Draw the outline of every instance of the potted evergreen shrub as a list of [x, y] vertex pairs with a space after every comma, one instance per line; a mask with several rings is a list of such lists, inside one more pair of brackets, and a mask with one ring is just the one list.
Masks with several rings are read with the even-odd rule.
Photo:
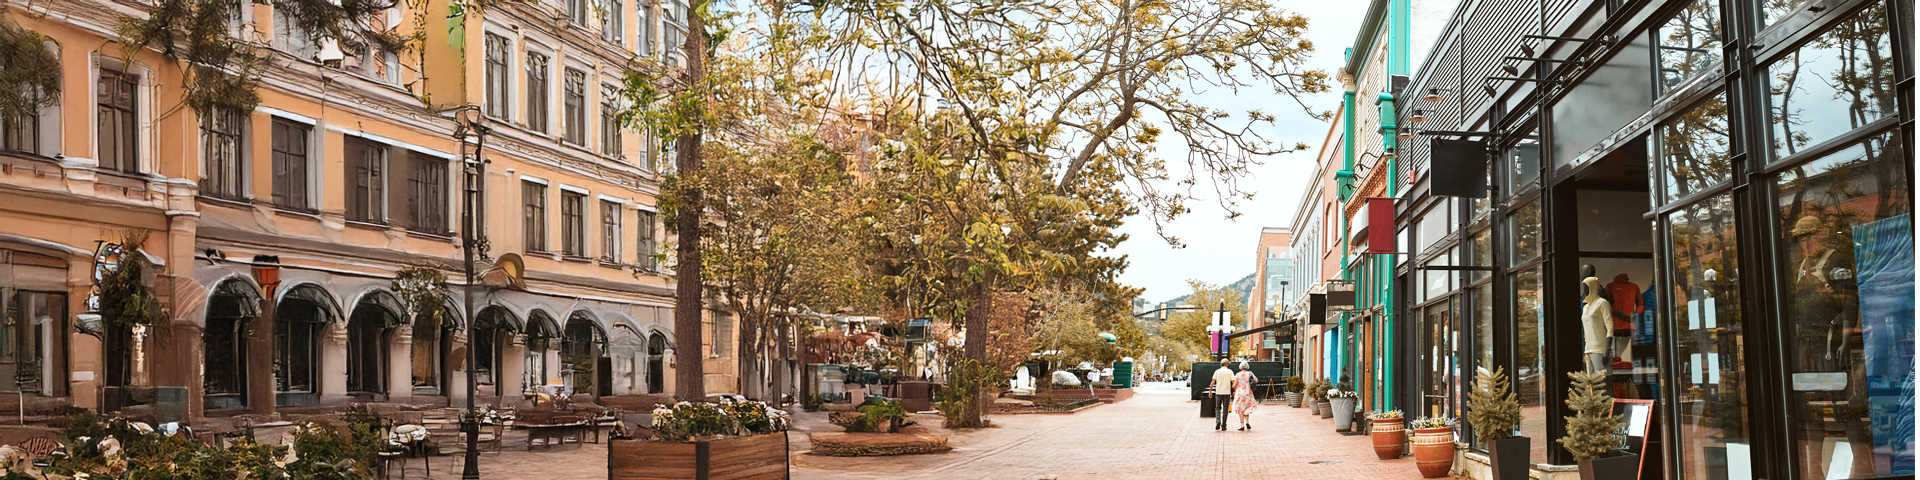
[[632, 480], [658, 478], [769, 479], [786, 478], [789, 470], [787, 429], [791, 422], [786, 413], [758, 401], [728, 402], [720, 403], [682, 402], [656, 407], [653, 412], [653, 439], [613, 439], [609, 441], [608, 466], [610, 480]]
[[1313, 408], [1312, 413], [1320, 416], [1323, 418], [1332, 418], [1332, 412], [1328, 396], [1330, 385], [1324, 378], [1316, 380], [1316, 381], [1309, 391], [1313, 404]]
[[1635, 478], [1639, 461], [1638, 456], [1624, 451], [1626, 444], [1625, 421], [1612, 414], [1613, 399], [1605, 391], [1608, 372], [1590, 370], [1583, 372], [1572, 372], [1567, 374], [1574, 381], [1565, 404], [1577, 414], [1572, 417], [1565, 417], [1567, 434], [1558, 440], [1577, 459], [1582, 480]]
[[1406, 441], [1406, 431], [1404, 427], [1405, 418], [1403, 412], [1398, 409], [1371, 413], [1368, 417], [1371, 423], [1369, 430], [1375, 452], [1379, 459], [1385, 460], [1397, 458], [1403, 453]]
[[1525, 480], [1529, 478], [1530, 438], [1512, 434], [1522, 419], [1520, 408], [1503, 367], [1490, 371], [1482, 367], [1476, 372], [1472, 390], [1469, 394], [1466, 418], [1479, 441], [1487, 450], [1494, 480]]
[[1331, 415], [1334, 421], [1334, 425], [1337, 432], [1348, 432], [1352, 430], [1355, 409], [1358, 399], [1358, 392], [1350, 389], [1330, 389], [1327, 394], [1331, 405]]
[[1302, 397], [1304, 393], [1305, 383], [1301, 377], [1297, 376], [1290, 376], [1287, 380], [1286, 386], [1287, 390], [1286, 398], [1290, 407], [1297, 408], [1302, 407]]

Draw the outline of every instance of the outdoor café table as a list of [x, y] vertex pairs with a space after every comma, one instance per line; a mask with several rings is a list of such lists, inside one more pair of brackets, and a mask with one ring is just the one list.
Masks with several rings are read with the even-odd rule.
[[535, 440], [541, 440], [540, 446], [544, 449], [548, 449], [556, 443], [564, 443], [567, 435], [572, 434], [576, 438], [576, 442], [582, 442], [587, 429], [593, 428], [593, 422], [577, 417], [555, 417], [551, 423], [541, 423], [537, 424], [521, 423], [520, 425], [528, 430], [528, 450], [533, 452]]

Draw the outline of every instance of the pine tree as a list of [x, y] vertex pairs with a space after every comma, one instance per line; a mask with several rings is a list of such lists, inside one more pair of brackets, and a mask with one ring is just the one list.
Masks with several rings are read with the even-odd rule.
[[1573, 372], [1567, 373], [1574, 383], [1566, 402], [1567, 406], [1577, 414], [1572, 417], [1564, 417], [1567, 421], [1567, 435], [1557, 441], [1564, 446], [1579, 460], [1598, 459], [1608, 451], [1623, 448], [1625, 443], [1624, 431], [1625, 421], [1612, 414], [1612, 397], [1605, 392], [1606, 372], [1588, 370], [1584, 372]]
[[1482, 444], [1511, 437], [1514, 428], [1522, 419], [1520, 408], [1503, 367], [1497, 367], [1492, 371], [1481, 368], [1476, 372], [1473, 389], [1469, 394], [1468, 403], [1467, 420], [1474, 430], [1476, 436]]

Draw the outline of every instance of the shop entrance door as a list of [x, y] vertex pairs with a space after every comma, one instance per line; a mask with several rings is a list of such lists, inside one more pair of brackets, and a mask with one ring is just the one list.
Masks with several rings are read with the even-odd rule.
[[[1655, 254], [1657, 246], [1656, 222], [1646, 219], [1653, 210], [1653, 182], [1648, 178], [1652, 162], [1648, 137], [1642, 136], [1576, 173], [1573, 185], [1576, 223], [1574, 244], [1578, 246], [1577, 278], [1555, 280], [1566, 282], [1576, 297], [1558, 300], [1579, 302], [1577, 325], [1561, 330], [1579, 338], [1579, 359], [1571, 364], [1575, 368], [1608, 372], [1606, 391], [1616, 399], [1655, 400], [1657, 410], [1672, 407], [1670, 400], [1663, 400], [1661, 354], [1661, 326], [1655, 322], [1658, 302]], [[1661, 457], [1666, 444], [1655, 432], [1647, 438], [1631, 441], [1645, 444], [1638, 453], [1646, 457], [1641, 478], [1663, 478]], [[1657, 418], [1648, 432], [1664, 431]]]

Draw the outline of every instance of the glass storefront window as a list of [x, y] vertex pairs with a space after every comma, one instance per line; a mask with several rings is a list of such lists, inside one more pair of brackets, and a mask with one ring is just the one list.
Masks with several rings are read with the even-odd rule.
[[1423, 252], [1450, 233], [1454, 225], [1451, 218], [1451, 201], [1444, 199], [1433, 208], [1428, 210], [1418, 221], [1419, 235], [1419, 247], [1418, 252]]
[[1540, 173], [1540, 145], [1537, 136], [1530, 129], [1518, 143], [1507, 150], [1504, 156], [1508, 164], [1510, 182], [1509, 191], [1517, 191], [1521, 187], [1537, 180]]
[[1710, 0], [1696, 0], [1666, 22], [1657, 33], [1655, 48], [1659, 60], [1661, 93], [1666, 93], [1707, 72], [1719, 61], [1722, 46], [1721, 27], [1718, 2]]
[[1785, 319], [1790, 377], [1789, 420], [1800, 478], [1860, 478], [1913, 474], [1913, 452], [1914, 266], [1911, 217], [1912, 175], [1907, 169], [1900, 135], [1889, 132], [1828, 156], [1780, 173], [1772, 180], [1777, 206], [1775, 220], [1784, 240]]
[[1453, 312], [1447, 301], [1425, 309], [1421, 327], [1422, 339], [1421, 360], [1424, 371], [1423, 407], [1417, 415], [1458, 417], [1459, 413], [1457, 409], [1460, 386], [1460, 371], [1456, 354], [1457, 336]]
[[[1487, 267], [1492, 265], [1492, 251], [1490, 229], [1486, 229], [1473, 234], [1470, 245], [1472, 260], [1469, 266]], [[1488, 278], [1492, 272], [1481, 270], [1476, 270], [1469, 273], [1470, 281], [1476, 282]]]
[[1730, 145], [1727, 120], [1728, 111], [1724, 92], [1693, 108], [1659, 129], [1661, 164], [1659, 169], [1664, 181], [1660, 203], [1665, 204], [1702, 190], [1724, 183], [1731, 178]]
[[1540, 215], [1540, 203], [1536, 201], [1516, 209], [1514, 214], [1510, 218], [1510, 229], [1513, 237], [1510, 246], [1510, 262], [1515, 265], [1523, 263], [1539, 257], [1541, 253], [1541, 242], [1544, 240]]
[[1673, 297], [1666, 310], [1675, 332], [1673, 357], [1677, 363], [1675, 395], [1678, 399], [1680, 463], [1684, 478], [1752, 478], [1733, 475], [1727, 465], [1735, 459], [1752, 458], [1747, 429], [1749, 419], [1743, 350], [1745, 328], [1740, 313], [1740, 285], [1735, 215], [1731, 194], [1720, 194], [1666, 215], [1669, 226], [1667, 238], [1669, 279]]
[[1769, 65], [1772, 159], [1783, 158], [1894, 113], [1896, 98], [1894, 82], [1895, 63], [1884, 5], [1877, 3], [1849, 19], [1838, 23], [1794, 52]]
[[1773, 25], [1793, 12], [1809, 0], [1753, 0], [1759, 8], [1761, 26]]
[[1475, 338], [1474, 345], [1475, 364], [1477, 368], [1491, 368], [1493, 360], [1493, 316], [1492, 285], [1488, 283], [1475, 287], [1471, 290], [1474, 312], [1472, 320]]
[[[1444, 297], [1453, 287], [1451, 282], [1454, 272], [1450, 270], [1443, 270], [1423, 269], [1423, 279], [1424, 293], [1421, 298], [1426, 301]], [[1425, 265], [1429, 267], [1444, 266], [1452, 266], [1452, 254], [1443, 254], [1435, 257]]]
[[1536, 266], [1516, 274], [1512, 280], [1514, 305], [1515, 364], [1512, 375], [1517, 385], [1516, 396], [1521, 409], [1520, 435], [1534, 439], [1536, 447], [1532, 450], [1530, 462], [1547, 463], [1545, 443], [1553, 441], [1547, 435], [1546, 401], [1549, 397], [1546, 393], [1544, 358], [1542, 351], [1544, 340], [1542, 328], [1544, 313], [1541, 267]]

